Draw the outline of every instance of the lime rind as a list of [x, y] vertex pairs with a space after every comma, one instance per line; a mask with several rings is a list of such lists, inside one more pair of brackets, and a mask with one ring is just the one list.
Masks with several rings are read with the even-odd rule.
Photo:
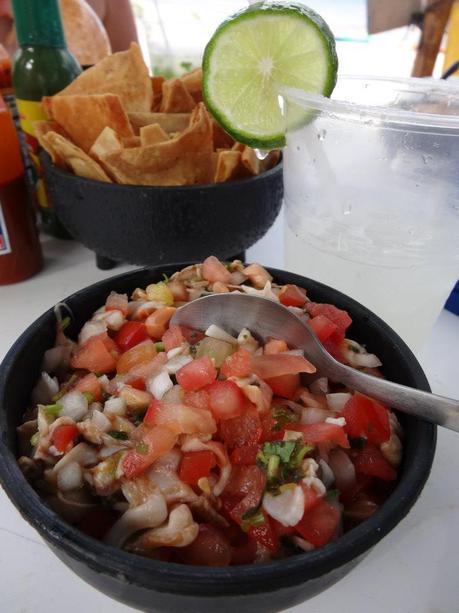
[[[297, 3], [271, 3], [259, 2], [235, 14], [219, 26], [206, 47], [203, 58], [203, 95], [206, 105], [223, 128], [237, 140], [255, 147], [267, 149], [283, 146], [285, 142], [286, 121], [279, 104], [278, 95], [283, 86], [299, 88], [311, 92], [329, 96], [335, 87], [338, 63], [333, 35], [327, 24], [315, 11]], [[298, 126], [308, 121], [310, 113], [299, 108], [292, 111], [290, 106], [289, 125]], [[265, 79], [260, 74], [261, 62], [272, 55], [276, 61], [272, 67], [267, 66], [269, 77]], [[302, 70], [295, 70], [295, 60]]]

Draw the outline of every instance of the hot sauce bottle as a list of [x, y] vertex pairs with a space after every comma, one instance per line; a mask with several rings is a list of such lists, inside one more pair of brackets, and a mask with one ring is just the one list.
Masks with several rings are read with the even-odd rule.
[[38, 272], [42, 266], [42, 255], [35, 221], [35, 217], [26, 183], [19, 142], [12, 118], [1, 95], [0, 97], [0, 284], [7, 284], [17, 282], [27, 278]]
[[20, 48], [16, 56], [13, 67], [13, 85], [22, 128], [25, 134], [31, 157], [37, 171], [36, 193], [44, 229], [58, 237], [68, 237], [50, 206], [46, 193], [38, 156], [38, 143], [33, 125], [34, 121], [47, 119], [41, 104], [42, 97], [54, 95], [65, 87], [82, 71], [77, 61], [67, 48], [59, 9], [58, 0], [13, 0], [12, 4], [14, 15], [17, 39]]

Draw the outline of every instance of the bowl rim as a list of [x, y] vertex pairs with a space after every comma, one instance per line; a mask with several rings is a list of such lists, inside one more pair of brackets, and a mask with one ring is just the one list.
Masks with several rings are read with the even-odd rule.
[[[396, 486], [382, 506], [373, 516], [324, 547], [310, 552], [258, 565], [245, 565], [220, 568], [212, 568], [157, 561], [134, 555], [85, 535], [50, 509], [27, 481], [20, 470], [16, 457], [5, 442], [5, 411], [0, 410], [0, 473], [0, 482], [11, 501], [26, 521], [34, 527], [55, 552], [61, 549], [69, 556], [99, 573], [124, 579], [135, 586], [152, 588], [165, 592], [172, 590], [181, 595], [230, 594], [235, 587], [245, 589], [247, 593], [255, 591], [267, 592], [296, 584], [321, 576], [363, 555], [395, 527], [410, 510], [416, 501], [430, 473], [436, 446], [436, 426], [415, 418], [409, 418], [416, 424], [419, 438], [415, 451], [416, 463], [409, 473], [403, 473]], [[368, 309], [348, 296], [324, 284], [284, 270], [266, 267], [274, 277], [285, 275], [298, 283], [305, 282], [311, 287], [330, 291], [370, 317], [373, 322], [381, 327], [383, 336], [389, 335], [418, 383], [417, 388], [430, 391], [428, 382], [417, 360], [408, 347], [388, 325]], [[36, 332], [55, 312], [50, 308], [26, 328], [9, 350], [0, 366], [0, 405], [3, 406], [7, 381], [14, 364], [16, 353], [26, 345]], [[88, 291], [96, 291], [106, 285], [145, 273], [158, 274], [165, 268], [178, 269], [190, 264], [189, 262], [140, 268], [106, 278], [69, 295], [63, 302], [77, 298]]]
[[106, 182], [79, 176], [55, 164], [48, 153], [44, 150], [39, 154], [45, 173], [54, 173], [64, 179], [75, 180], [80, 185], [104, 186], [108, 189], [126, 188], [142, 190], [152, 190], [152, 192], [179, 190], [185, 192], [189, 192], [198, 191], [202, 189], [231, 189], [231, 186], [253, 184], [283, 172], [283, 155], [281, 151], [278, 162], [271, 168], [262, 172], [257, 175], [220, 183], [202, 183], [190, 185], [176, 185], [162, 186], [130, 184], [124, 184], [112, 182]]

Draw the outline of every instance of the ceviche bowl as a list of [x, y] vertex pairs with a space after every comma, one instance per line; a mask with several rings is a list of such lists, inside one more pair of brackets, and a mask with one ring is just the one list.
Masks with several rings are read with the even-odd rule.
[[42, 157], [49, 196], [59, 218], [71, 236], [96, 253], [98, 266], [108, 269], [117, 262], [126, 262], [139, 265], [155, 265], [177, 261], [188, 261], [204, 259], [211, 252], [224, 259], [241, 253], [263, 237], [274, 222], [281, 208], [283, 192], [282, 161], [272, 168], [254, 177], [217, 184], [163, 187], [113, 184], [82, 178], [52, 164], [49, 155], [43, 152]]
[[[272, 559], [262, 563], [223, 567], [195, 566], [145, 557], [116, 548], [89, 536], [64, 520], [46, 504], [25, 478], [17, 459], [19, 453], [16, 433], [41, 370], [43, 354], [55, 344], [56, 316], [52, 308], [32, 324], [16, 342], [7, 355], [0, 371], [0, 481], [12, 502], [23, 516], [38, 532], [57, 556], [80, 577], [112, 598], [142, 610], [172, 612], [184, 610], [197, 613], [207, 611], [276, 612], [295, 605], [319, 593], [338, 581], [363, 559], [366, 554], [403, 519], [416, 501], [429, 475], [435, 451], [436, 429], [433, 425], [405, 415], [397, 415], [404, 432], [402, 462], [390, 493], [375, 513], [325, 546], [280, 559]], [[317, 303], [328, 303], [347, 311], [353, 320], [347, 335], [379, 357], [383, 365], [381, 370], [388, 379], [429, 392], [428, 382], [413, 354], [391, 328], [356, 301], [325, 285], [281, 270], [267, 269], [278, 284], [305, 288], [309, 299]], [[144, 288], [183, 268], [185, 263], [141, 269], [116, 276], [83, 289], [63, 300], [74, 317], [65, 333], [74, 339], [111, 292], [131, 295], [136, 288]]]

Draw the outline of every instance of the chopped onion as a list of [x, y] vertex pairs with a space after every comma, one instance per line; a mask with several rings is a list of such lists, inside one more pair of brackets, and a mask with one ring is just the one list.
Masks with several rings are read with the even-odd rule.
[[54, 396], [58, 393], [59, 389], [59, 385], [57, 380], [55, 377], [51, 377], [47, 372], [42, 372], [39, 379], [32, 392], [32, 402], [35, 404], [42, 404], [46, 405], [51, 403]]
[[71, 418], [75, 421], [79, 421], [88, 413], [88, 401], [84, 394], [76, 390], [67, 393], [59, 400], [59, 404], [61, 404], [62, 408], [60, 412], [60, 416], [67, 416]]
[[236, 338], [229, 334], [221, 328], [215, 325], [216, 324], [211, 324], [205, 332], [205, 335], [209, 337], [227, 342], [237, 346], [238, 341]]
[[165, 372], [169, 374], [174, 374], [181, 368], [192, 361], [192, 357], [188, 355], [178, 355], [169, 360], [165, 365]]
[[78, 462], [75, 461], [70, 463], [65, 466], [58, 472], [57, 477], [57, 481], [58, 489], [63, 492], [73, 490], [82, 487], [83, 483], [83, 475], [81, 467]]
[[356, 474], [354, 465], [348, 455], [342, 449], [335, 449], [330, 452], [328, 462], [329, 465], [334, 474], [335, 478], [336, 487], [341, 490], [345, 490], [354, 485], [356, 478]]
[[69, 361], [71, 352], [71, 346], [66, 346], [60, 345], [47, 350], [44, 354], [43, 359], [42, 365], [42, 369], [48, 373], [53, 373], [57, 371], [60, 367], [64, 367], [68, 366]]
[[328, 378], [326, 377], [319, 377], [319, 378], [309, 385], [309, 387], [310, 391], [314, 394], [327, 394], [329, 391], [329, 387]]
[[335, 480], [335, 477], [333, 472], [328, 464], [324, 459], [320, 459], [319, 464], [321, 471], [321, 479], [328, 490]]
[[341, 412], [346, 404], [351, 398], [351, 393], [332, 393], [326, 395], [327, 403], [331, 411]]
[[183, 388], [179, 385], [175, 385], [165, 393], [162, 399], [164, 402], [171, 403], [179, 403], [179, 404], [183, 403], [183, 396], [184, 392]]
[[147, 381], [146, 388], [157, 400], [161, 400], [166, 392], [173, 388], [173, 383], [167, 371], [165, 370], [159, 374], [151, 378]]
[[300, 423], [304, 425], [308, 425], [317, 423], [324, 422], [326, 418], [330, 416], [329, 411], [321, 408], [311, 407], [307, 407], [302, 409], [301, 414]]
[[256, 289], [250, 286], [246, 285], [242, 285], [241, 288], [246, 294], [251, 295], [263, 297], [272, 301], [279, 302], [278, 296], [273, 292], [271, 286], [271, 282], [267, 281], [263, 289]]
[[166, 355], [168, 360], [169, 360], [181, 354], [183, 350], [183, 348], [181, 345], [180, 347], [176, 347], [168, 351]]
[[102, 461], [103, 460], [117, 453], [126, 448], [126, 445], [121, 443], [125, 443], [124, 441], [120, 441], [120, 445], [103, 446], [99, 452], [99, 457]]
[[113, 397], [106, 401], [104, 407], [104, 413], [109, 416], [124, 416], [126, 413], [126, 403], [124, 399], [117, 397]]
[[97, 321], [91, 320], [86, 322], [80, 332], [78, 339], [79, 344], [82, 345], [86, 343], [89, 338], [107, 332], [107, 325], [105, 321]]
[[104, 319], [106, 323], [108, 328], [115, 331], [119, 330], [125, 322], [125, 318], [122, 312], [118, 310], [111, 310], [105, 314]]
[[241, 271], [235, 270], [237, 271], [232, 272], [231, 275], [231, 285], [240, 285], [246, 281], [247, 280], [247, 276]]
[[284, 526], [295, 526], [301, 519], [304, 513], [305, 499], [303, 489], [299, 485], [294, 485], [275, 496], [268, 492], [264, 494], [262, 505], [264, 509], [270, 516], [278, 521]]
[[111, 423], [107, 416], [99, 410], [95, 410], [92, 416], [92, 422], [100, 431], [104, 432], [108, 432], [111, 428]]
[[294, 543], [296, 545], [301, 549], [306, 552], [312, 551], [316, 547], [308, 541], [298, 536], [292, 536], [292, 540]]
[[358, 343], [349, 339], [345, 339], [346, 346], [343, 350], [343, 355], [351, 366], [356, 367], [362, 367], [375, 368], [380, 366], [383, 364], [376, 355], [368, 353], [364, 347]]
[[325, 423], [336, 425], [340, 427], [344, 427], [346, 425], [346, 421], [344, 417], [336, 417], [338, 418], [332, 417], [328, 417], [325, 419]]

